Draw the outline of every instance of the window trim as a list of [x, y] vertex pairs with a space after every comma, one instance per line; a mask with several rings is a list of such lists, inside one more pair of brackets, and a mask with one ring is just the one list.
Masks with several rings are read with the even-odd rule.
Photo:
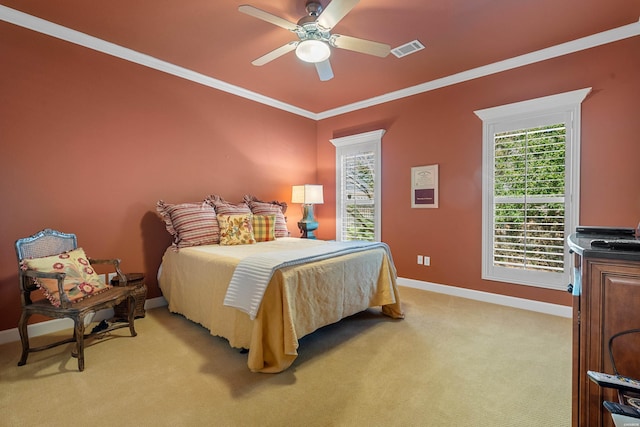
[[382, 137], [387, 130], [382, 129], [377, 130], [338, 138], [329, 139], [335, 147], [336, 151], [335, 157], [336, 161], [336, 240], [342, 240], [342, 200], [341, 196], [342, 190], [342, 170], [341, 157], [343, 153], [356, 150], [361, 147], [373, 144], [375, 153], [375, 169], [374, 196], [375, 200], [374, 237], [375, 241], [381, 241], [381, 207], [382, 203], [381, 190], [382, 173], [381, 166], [381, 147]]
[[537, 119], [546, 122], [546, 117], [557, 115], [565, 115], [566, 123], [565, 161], [567, 174], [565, 178], [565, 238], [579, 224], [580, 166], [580, 155], [581, 103], [591, 91], [591, 87], [558, 94], [479, 110], [474, 112], [483, 122], [482, 233], [482, 279], [491, 280], [552, 289], [563, 290], [570, 279], [570, 259], [567, 245], [565, 240], [565, 264], [563, 273], [552, 273], [529, 271], [499, 267], [493, 265], [493, 174], [493, 141], [495, 133], [514, 126], [518, 122], [529, 123]]

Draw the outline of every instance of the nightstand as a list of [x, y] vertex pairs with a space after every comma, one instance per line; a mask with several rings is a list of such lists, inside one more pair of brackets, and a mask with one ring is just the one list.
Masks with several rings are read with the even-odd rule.
[[[135, 309], [134, 314], [135, 318], [145, 317], [145, 312], [144, 305], [146, 300], [147, 288], [144, 281], [145, 277], [143, 273], [128, 273], [130, 274], [125, 274], [128, 286], [135, 286], [133, 293], [135, 300]], [[125, 301], [114, 307], [114, 319], [127, 319], [128, 315], [128, 306], [127, 301]], [[117, 276], [111, 279], [111, 285], [115, 286], [119, 286], [119, 277]]]

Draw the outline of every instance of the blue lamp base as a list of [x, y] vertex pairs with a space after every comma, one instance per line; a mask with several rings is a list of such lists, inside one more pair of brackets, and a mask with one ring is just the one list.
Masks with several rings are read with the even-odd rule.
[[298, 227], [302, 233], [301, 238], [314, 239], [318, 238], [314, 235], [314, 231], [318, 228], [319, 223], [315, 220], [313, 210], [313, 204], [303, 204], [303, 217], [298, 223]]

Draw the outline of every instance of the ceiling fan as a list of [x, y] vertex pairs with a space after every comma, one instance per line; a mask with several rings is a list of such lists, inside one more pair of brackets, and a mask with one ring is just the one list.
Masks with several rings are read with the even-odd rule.
[[242, 5], [237, 9], [241, 12], [273, 24], [288, 30], [296, 34], [299, 40], [292, 41], [254, 60], [252, 64], [256, 66], [261, 66], [295, 49], [298, 58], [306, 62], [314, 63], [319, 77], [321, 81], [327, 81], [334, 77], [329, 58], [332, 48], [338, 48], [381, 57], [386, 57], [390, 52], [390, 45], [353, 37], [336, 34], [331, 34], [331, 30], [355, 7], [359, 0], [332, 0], [324, 10], [322, 6], [318, 0], [308, 0], [305, 7], [308, 15], [301, 18], [296, 24], [267, 12], [249, 5]]

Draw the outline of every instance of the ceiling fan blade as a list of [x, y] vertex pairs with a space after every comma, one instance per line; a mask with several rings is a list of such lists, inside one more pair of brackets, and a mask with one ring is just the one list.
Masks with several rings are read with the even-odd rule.
[[333, 78], [334, 76], [331, 65], [329, 60], [328, 59], [326, 60], [321, 62], [315, 63], [316, 69], [320, 80], [323, 81], [327, 81]]
[[256, 66], [261, 66], [295, 49], [299, 42], [297, 41], [292, 41], [287, 44], [280, 47], [258, 58], [251, 63]]
[[322, 12], [317, 20], [317, 24], [328, 30], [332, 29], [347, 14], [352, 10], [359, 1], [360, 0], [332, 0]]
[[242, 5], [238, 7], [239, 11], [246, 14], [257, 18], [270, 23], [291, 31], [295, 31], [300, 28], [298, 25], [290, 22], [282, 18], [249, 5]]
[[385, 57], [389, 54], [391, 49], [389, 45], [382, 43], [361, 39], [349, 36], [339, 35], [333, 35], [330, 40], [331, 45], [335, 46], [335, 47], [348, 50], [381, 57]]

